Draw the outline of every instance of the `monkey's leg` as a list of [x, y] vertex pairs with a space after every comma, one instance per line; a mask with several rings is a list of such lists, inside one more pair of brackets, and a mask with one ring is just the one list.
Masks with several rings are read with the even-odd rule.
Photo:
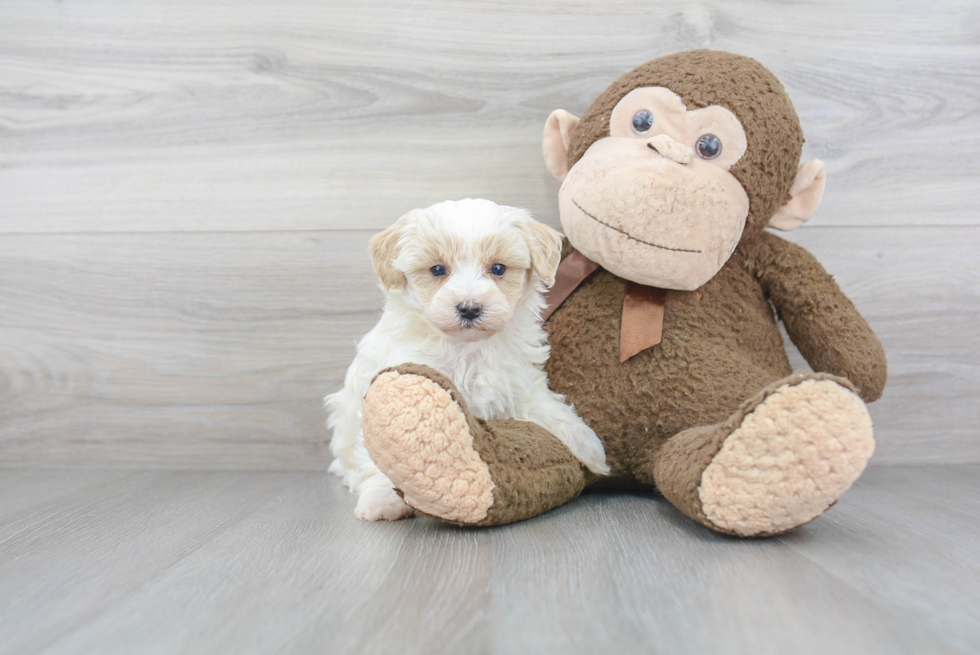
[[767, 536], [781, 533], [813, 520], [836, 502], [862, 472], [874, 449], [872, 425], [865, 405], [846, 380], [827, 374], [798, 373], [774, 383], [746, 402], [724, 423], [687, 429], [653, 448], [645, 460], [638, 463], [636, 474], [643, 482], [655, 484], [660, 492], [687, 516], [716, 531], [743, 536]]
[[401, 492], [407, 504], [422, 513], [450, 522], [468, 525], [500, 525], [533, 517], [578, 497], [591, 475], [560, 440], [535, 424], [511, 420], [483, 421], [472, 416], [452, 382], [429, 367], [407, 364], [382, 371], [372, 383], [365, 397], [362, 427], [366, 446], [373, 461]]

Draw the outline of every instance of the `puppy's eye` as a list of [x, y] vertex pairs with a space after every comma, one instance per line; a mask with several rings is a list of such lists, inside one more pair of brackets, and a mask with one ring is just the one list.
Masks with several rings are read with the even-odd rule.
[[698, 138], [696, 145], [696, 150], [700, 158], [707, 160], [713, 159], [719, 156], [722, 150], [722, 144], [719, 138], [712, 134], [705, 134]]
[[432, 267], [431, 266], [430, 271], [434, 277], [441, 277], [447, 275], [447, 269], [442, 265], [436, 265]]
[[635, 113], [632, 119], [632, 125], [634, 133], [641, 135], [649, 132], [653, 125], [654, 121], [654, 116], [649, 110], [641, 109]]
[[506, 266], [499, 263], [495, 263], [490, 267], [490, 271], [493, 275], [498, 276], [502, 276], [506, 271]]

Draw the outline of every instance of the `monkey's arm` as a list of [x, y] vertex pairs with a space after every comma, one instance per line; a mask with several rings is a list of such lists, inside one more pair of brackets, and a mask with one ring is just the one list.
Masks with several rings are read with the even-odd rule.
[[881, 397], [887, 376], [886, 360], [882, 345], [865, 320], [813, 255], [803, 248], [765, 231], [746, 251], [746, 263], [760, 281], [792, 340], [813, 369], [846, 377], [857, 387], [862, 398], [869, 403]]

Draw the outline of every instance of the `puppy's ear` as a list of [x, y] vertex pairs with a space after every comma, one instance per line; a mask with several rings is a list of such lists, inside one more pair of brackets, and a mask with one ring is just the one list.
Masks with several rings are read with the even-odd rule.
[[545, 283], [549, 287], [553, 285], [561, 254], [562, 235], [550, 227], [534, 220], [529, 213], [523, 212], [524, 220], [520, 222], [520, 227], [524, 234], [530, 251], [532, 268]]
[[394, 262], [400, 252], [399, 241], [406, 221], [404, 217], [382, 232], [373, 236], [368, 243], [373, 267], [386, 292], [407, 282], [405, 276], [394, 267]]

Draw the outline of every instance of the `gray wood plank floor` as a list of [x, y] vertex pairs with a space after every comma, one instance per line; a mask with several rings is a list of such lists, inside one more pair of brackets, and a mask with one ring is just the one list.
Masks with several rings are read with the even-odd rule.
[[319, 472], [0, 471], [0, 654], [47, 654], [468, 653], [976, 653], [980, 648], [980, 466], [878, 466], [867, 473], [826, 515], [788, 535], [773, 539], [739, 540], [710, 533], [685, 519], [662, 500], [642, 495], [592, 494], [535, 520], [495, 529], [460, 529], [427, 519], [371, 524], [352, 518], [353, 500], [335, 479]]

